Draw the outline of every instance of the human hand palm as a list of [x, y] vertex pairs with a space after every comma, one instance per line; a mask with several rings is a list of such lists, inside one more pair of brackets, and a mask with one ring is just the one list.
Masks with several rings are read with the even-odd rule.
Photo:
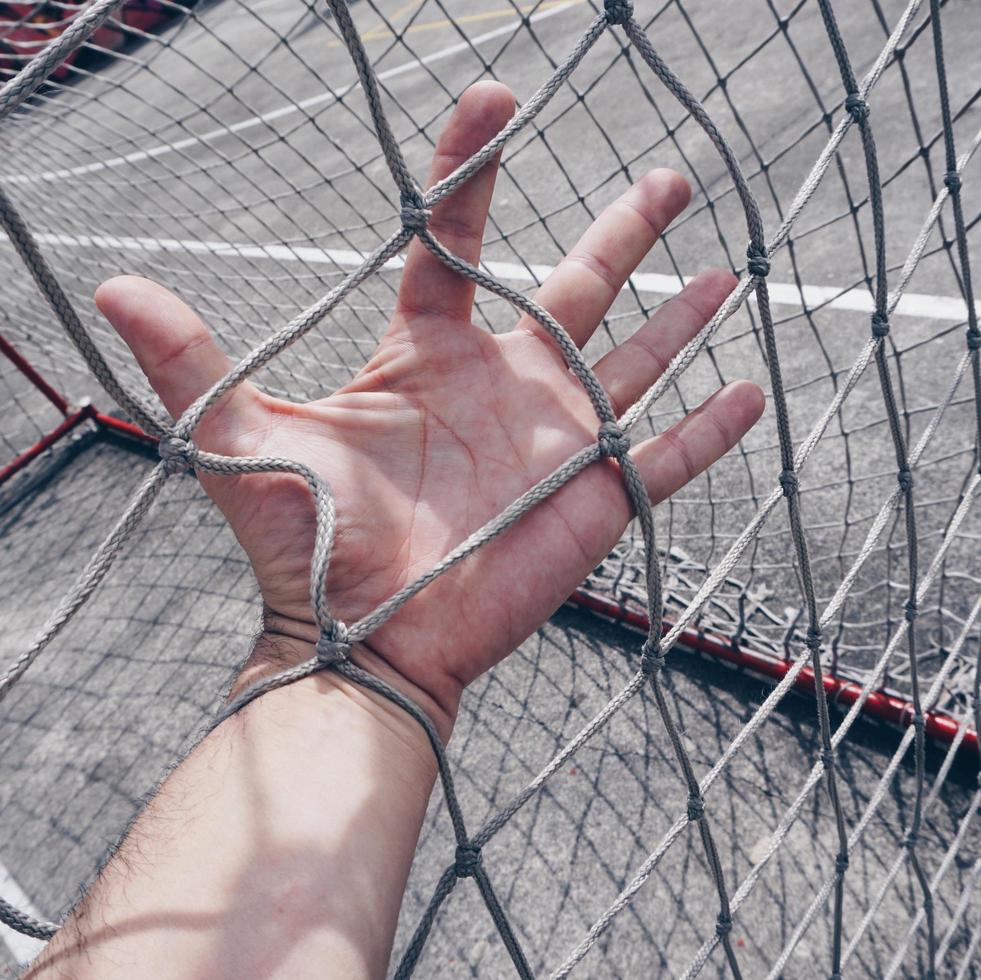
[[[493, 336], [470, 322], [473, 287], [413, 241], [404, 271], [397, 312], [379, 348], [354, 380], [326, 399], [297, 404], [270, 397], [243, 383], [207, 414], [194, 436], [201, 448], [228, 455], [276, 456], [303, 462], [330, 483], [339, 520], [326, 593], [333, 615], [350, 624], [433, 566], [443, 555], [577, 451], [595, 440], [598, 420], [585, 393], [542, 328], [525, 316], [511, 333]], [[502, 658], [551, 613], [613, 546], [632, 514], [616, 463], [606, 460], [589, 467], [500, 536], [426, 588], [367, 639], [372, 651], [414, 690], [422, 690], [452, 719], [461, 687]], [[536, 297], [581, 345], [590, 336], [624, 281], [688, 198], [683, 180], [665, 171], [654, 171], [604, 212]], [[230, 477], [201, 473], [202, 484], [227, 517], [253, 564], [265, 604], [278, 623], [313, 624], [308, 588], [315, 519], [308, 489], [299, 477], [271, 473]], [[204, 326], [180, 300], [149, 281], [125, 277], [100, 286], [97, 303], [132, 349], [169, 411], [176, 415], [230, 367]], [[763, 411], [759, 389], [743, 382], [726, 388], [668, 432], [632, 450], [654, 503], [672, 493], [731, 447]], [[601, 360], [595, 370], [619, 412], [643, 392], [673, 355], [705, 322], [732, 286], [731, 275], [712, 272], [697, 278], [627, 342]], [[437, 180], [486, 142], [506, 120], [514, 103], [504, 86], [486, 82], [467, 91], [439, 142], [430, 178]], [[497, 165], [491, 163], [435, 209], [429, 228], [455, 254], [476, 263]]]

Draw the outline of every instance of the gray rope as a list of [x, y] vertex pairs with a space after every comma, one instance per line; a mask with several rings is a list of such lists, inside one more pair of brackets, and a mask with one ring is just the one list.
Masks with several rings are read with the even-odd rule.
[[401, 228], [372, 252], [363, 262], [317, 302], [305, 310], [253, 350], [227, 374], [187, 408], [174, 427], [174, 433], [181, 438], [188, 439], [206, 413], [229, 391], [268, 363], [272, 358], [281, 353], [306, 334], [326, 316], [352, 291], [403, 249], [411, 238], [411, 232]]
[[952, 204], [961, 283], [967, 310], [967, 327], [965, 339], [972, 366], [976, 431], [976, 459], [981, 473], [981, 338], [973, 287], [966, 226], [961, 195], [961, 172], [963, 168], [957, 158], [944, 55], [941, 13], [938, 0], [930, 0], [931, 21], [944, 142], [946, 170], [944, 179]]
[[[44, 257], [28, 227], [4, 189], [0, 186], [0, 224], [66, 333], [101, 385], [123, 410], [149, 433], [160, 436], [166, 429], [159, 413], [145, 404], [140, 397], [128, 391], [111, 370]], [[42, 86], [51, 73], [104, 23], [123, 0], [95, 0], [92, 4], [72, 19], [71, 23], [23, 68], [0, 88], [0, 123]]]
[[548, 80], [528, 101], [523, 104], [505, 126], [480, 149], [447, 176], [439, 181], [425, 192], [426, 205], [430, 207], [444, 198], [483, 167], [489, 160], [498, 154], [509, 141], [529, 124], [551, 100], [554, 95], [573, 72], [606, 28], [606, 18], [601, 14], [590, 25], [569, 54], [558, 66]]
[[[868, 103], [859, 95], [847, 48], [840, 34], [831, 0], [819, 0], [820, 10], [846, 93], [845, 108], [859, 127], [866, 166], [875, 255], [875, 308], [871, 322], [872, 335], [875, 340], [875, 360], [897, 463], [897, 481], [903, 494], [906, 523], [908, 579], [906, 614], [910, 627], [906, 633], [913, 712], [911, 722], [915, 732], [915, 801], [907, 839], [911, 864], [920, 886], [928, 923], [927, 980], [935, 977], [936, 945], [932, 895], [929, 882], [916, 850], [922, 818], [925, 777], [925, 721], [920, 694], [915, 623], [917, 608], [917, 537], [913, 485], [907, 449], [885, 350], [885, 339], [889, 334], [888, 291], [884, 218], [881, 181]], [[844, 870], [848, 865], [848, 849], [845, 827], [840, 808], [836, 808], [839, 849], [836, 861], [841, 868], [836, 883], [832, 979], [841, 977], [842, 933], [842, 909], [844, 893]]]
[[401, 195], [403, 207], [421, 207], [422, 193], [406, 163], [388, 121], [382, 102], [377, 81], [359, 33], [352, 20], [346, 0], [326, 0], [356, 70], [366, 98], [378, 141], [393, 179]]
[[159, 413], [145, 404], [139, 397], [129, 392], [114, 374], [72, 305], [49, 265], [44, 258], [34, 238], [23, 219], [4, 189], [0, 185], [0, 224], [69, 338], [81, 355], [97, 380], [110, 397], [149, 433], [160, 436], [165, 430], [165, 425]]
[[[123, 409], [149, 433], [159, 435], [164, 431], [159, 414], [149, 407], [137, 396], [127, 391], [111, 370], [88, 332], [41, 252], [29, 229], [4, 189], [0, 186], [0, 224], [66, 332], [104, 389]], [[96, 0], [72, 20], [68, 27], [49, 43], [20, 71], [0, 87], [0, 123], [42, 86], [51, 73], [87, 40], [89, 36], [103, 24], [123, 0]]]
[[56, 924], [40, 920], [16, 908], [4, 899], [0, 897], [0, 921], [11, 928], [22, 934], [44, 941], [52, 938], [59, 928]]

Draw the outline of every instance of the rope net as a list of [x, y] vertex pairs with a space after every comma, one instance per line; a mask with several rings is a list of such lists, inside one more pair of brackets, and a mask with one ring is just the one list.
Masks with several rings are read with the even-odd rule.
[[[969, 250], [977, 219], [965, 190], [978, 142], [969, 9], [957, 3], [759, 3], [720, 23], [714, 5], [553, 2], [468, 14], [449, 4], [304, 3], [125, 4], [41, 4], [57, 16], [40, 46], [34, 5], [5, 4], [0, 111], [6, 146], [0, 183], [4, 278], [0, 333], [73, 404], [106, 391], [126, 416], [160, 441], [160, 460], [105, 492], [97, 478], [124, 450], [86, 436], [73, 445], [72, 479], [59, 461], [40, 482], [22, 479], [4, 505], [9, 528], [34, 528], [56, 497], [69, 502], [85, 532], [59, 546], [62, 565], [93, 547], [95, 555], [69, 585], [40, 633], [20, 644], [0, 684], [4, 698], [51, 642], [112, 649], [96, 588], [144, 587], [179, 591], [214, 688], [227, 670], [207, 633], [209, 609], [233, 596], [243, 611], [254, 597], [229, 536], [195, 509], [187, 468], [216, 474], [292, 471], [307, 480], [319, 515], [310, 591], [322, 635], [317, 659], [246, 692], [222, 712], [196, 693], [188, 717], [218, 722], [269, 688], [330, 668], [396, 701], [426, 729], [440, 765], [443, 813], [432, 818], [426, 899], [410, 890], [395, 976], [409, 976], [434, 943], [449, 956], [440, 923], [449, 894], [479, 896], [494, 923], [501, 963], [523, 976], [648, 969], [615, 958], [624, 927], [671, 973], [770, 976], [855, 973], [970, 976], [978, 947], [976, 789], [957, 791], [957, 748], [976, 731], [980, 612], [976, 516], [981, 379]], [[323, 596], [335, 520], [329, 487], [293, 460], [221, 457], [196, 448], [193, 431], [213, 403], [244, 377], [288, 398], [316, 398], [349, 380], [370, 354], [391, 313], [402, 253], [415, 236], [448, 267], [479, 284], [475, 317], [490, 330], [510, 329], [516, 309], [533, 316], [553, 337], [595, 406], [597, 439], [451, 552], [432, 571], [355, 624], [334, 620]], [[451, 759], [422, 711], [346, 659], [347, 644], [367, 637], [415, 593], [603, 457], [616, 458], [639, 518], [584, 587], [647, 616], [644, 644], [591, 676], [580, 704], [575, 659], [566, 678], [545, 660], [576, 624], [551, 626], [508, 667], [527, 686], [505, 684], [497, 670], [472, 692]], [[674, 166], [691, 179], [694, 202], [624, 289], [588, 354], [598, 354], [626, 336], [708, 260], [731, 266], [741, 280], [719, 312], [638, 403], [619, 420], [583, 356], [556, 322], [529, 297], [600, 207], [652, 165]], [[632, 818], [598, 765], [589, 787], [630, 847], [597, 895], [577, 897], [571, 879], [553, 924], [534, 930], [519, 887], [520, 861], [507, 869], [487, 857], [503, 833], [535, 841], [540, 802], [592, 751], [632, 772], [641, 816]], [[90, 307], [94, 285], [123, 270], [144, 273], [178, 290], [209, 322], [239, 366], [173, 423], [155, 403], [135, 365]], [[754, 378], [768, 390], [769, 416], [724, 460], [653, 513], [627, 447], [666, 426], [731, 377]], [[692, 737], [714, 691], [676, 686], [677, 643], [692, 629], [756, 650], [784, 665], [778, 686], [755, 695], [734, 679], [725, 738]], [[416, 183], [454, 97], [483, 76], [509, 82], [520, 108], [503, 133], [433, 189]], [[427, 213], [503, 147], [503, 163], [479, 269], [450, 254], [427, 227]], [[573, 707], [514, 764], [515, 740], [498, 729], [494, 771], [516, 770], [516, 783], [472, 776], [473, 744], [490, 704], [531, 713], [542, 672]], [[734, 789], [787, 720], [787, 692], [807, 671], [817, 681], [796, 769], [763, 812]], [[62, 410], [14, 371], [4, 370], [5, 444], [14, 451], [50, 429], [41, 411]], [[884, 757], [861, 758], [860, 712], [886, 689], [908, 701], [901, 741]], [[194, 551], [198, 576], [159, 558], [164, 529]], [[54, 592], [47, 587], [18, 608], [8, 642], [21, 639]], [[119, 521], [99, 545], [85, 516], [106, 494]], [[2, 921], [43, 939], [55, 926], [3, 903]], [[948, 715], [950, 743], [928, 759], [927, 713]], [[824, 677], [849, 678], [855, 694], [846, 713], [828, 705]], [[32, 688], [9, 701], [15, 724], [30, 725], [32, 701], [53, 692]], [[679, 904], [674, 932], [657, 932], [644, 910]], [[620, 747], [640, 736], [647, 761], [635, 768]], [[780, 922], [753, 930], [757, 915], [777, 905]], [[30, 536], [12, 534], [11, 554], [31, 555]], [[581, 839], [588, 813], [562, 811]], [[140, 608], [147, 643], [160, 614]], [[56, 671], [50, 652], [35, 672]]]

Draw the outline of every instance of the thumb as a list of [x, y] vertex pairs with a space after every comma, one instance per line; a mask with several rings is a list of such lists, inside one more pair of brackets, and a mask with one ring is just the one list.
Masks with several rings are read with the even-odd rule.
[[[152, 387], [175, 420], [197, 398], [223, 377], [233, 365], [218, 346], [206, 325], [179, 297], [150, 280], [133, 276], [121, 276], [102, 283], [94, 297], [97, 306], [132, 352]], [[230, 452], [236, 435], [254, 426], [262, 412], [261, 395], [252, 385], [244, 382], [231, 390], [209, 410], [197, 431], [196, 442], [209, 451]]]

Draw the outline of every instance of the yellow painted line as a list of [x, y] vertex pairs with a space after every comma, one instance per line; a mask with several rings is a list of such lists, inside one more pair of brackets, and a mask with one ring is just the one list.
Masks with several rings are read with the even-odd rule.
[[[410, 0], [399, 8], [386, 19], [388, 24], [395, 23], [404, 15], [413, 13], [427, 1], [425, 0]], [[383, 20], [379, 14], [378, 23], [374, 28], [369, 30], [362, 35], [363, 40], [371, 40], [378, 36], [383, 36], [386, 32], [391, 33], [386, 24], [386, 20]], [[335, 40], [334, 44], [340, 43]]]
[[[447, 18], [410, 25], [405, 30], [397, 32], [387, 27], [377, 26], [362, 35], [364, 41], [390, 39], [418, 33], [442, 30], [458, 25], [477, 23], [519, 15], [526, 15], [532, 12], [541, 12], [558, 7], [570, 7], [582, 5], [587, 0], [545, 0], [541, 3], [532, 3], [459, 16], [453, 19]], [[399, 9], [391, 19], [393, 20], [404, 11], [418, 4], [414, 3]], [[344, 44], [341, 40], [335, 39], [328, 43], [328, 47], [336, 47]]]

